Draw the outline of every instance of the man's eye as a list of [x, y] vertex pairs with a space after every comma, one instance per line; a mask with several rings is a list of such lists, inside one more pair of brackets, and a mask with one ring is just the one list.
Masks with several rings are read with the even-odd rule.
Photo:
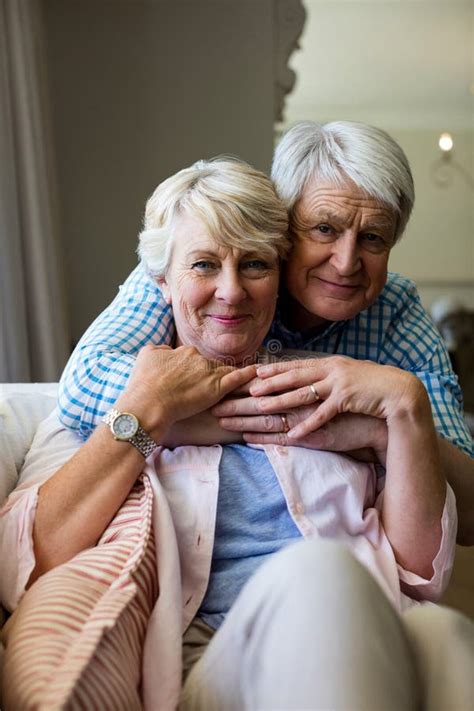
[[337, 235], [333, 227], [326, 223], [323, 223], [315, 225], [310, 232], [314, 239], [321, 242], [329, 242], [335, 239]]
[[369, 242], [374, 242], [383, 241], [381, 237], [380, 236], [373, 233], [367, 233], [363, 235], [364, 239]]
[[381, 250], [385, 248], [387, 244], [385, 238], [381, 236], [374, 233], [364, 233], [362, 236], [362, 241], [365, 246], [370, 249], [375, 250]]

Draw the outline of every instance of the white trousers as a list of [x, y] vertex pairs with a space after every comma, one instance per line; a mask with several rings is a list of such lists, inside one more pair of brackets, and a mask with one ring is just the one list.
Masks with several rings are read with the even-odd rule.
[[471, 711], [474, 707], [474, 623], [459, 613], [440, 607], [429, 605], [416, 607], [401, 616], [393, 608], [373, 578], [342, 545], [330, 542], [304, 541], [290, 546], [274, 556], [248, 581], [222, 625], [189, 675], [182, 694], [180, 711], [274, 710], [377, 711]]

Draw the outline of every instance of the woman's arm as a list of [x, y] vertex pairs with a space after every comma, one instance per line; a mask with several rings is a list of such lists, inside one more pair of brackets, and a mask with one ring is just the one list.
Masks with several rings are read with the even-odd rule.
[[[36, 563], [29, 584], [46, 571], [68, 560], [82, 550], [95, 544], [126, 497], [143, 468], [144, 458], [130, 443], [115, 441], [108, 427], [102, 423], [95, 433], [76, 455], [40, 488], [33, 533]], [[255, 374], [255, 365], [240, 370], [205, 360], [194, 348], [182, 347], [175, 350], [165, 347], [148, 346], [141, 350], [127, 388], [114, 406], [117, 410], [135, 413], [143, 427], [155, 441], [160, 442], [174, 422], [194, 415], [202, 409], [207, 409], [229, 392], [249, 380]]]

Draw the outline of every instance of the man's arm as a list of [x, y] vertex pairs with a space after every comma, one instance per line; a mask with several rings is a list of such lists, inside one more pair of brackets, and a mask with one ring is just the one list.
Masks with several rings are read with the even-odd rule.
[[[317, 421], [320, 403], [314, 403], [314, 396], [309, 387], [315, 380], [317, 371], [324, 361], [342, 364], [339, 356], [325, 359], [289, 361], [258, 367], [259, 380], [250, 386], [251, 393], [256, 397], [233, 398], [223, 402], [213, 408], [213, 413], [220, 417], [220, 424], [227, 429], [244, 433], [245, 440], [250, 443], [261, 443], [290, 444], [325, 450], [346, 452], [354, 450], [368, 449], [378, 453], [380, 458], [387, 445], [386, 424], [382, 421], [377, 422], [371, 417], [344, 412], [335, 414], [330, 420]], [[458, 541], [461, 545], [474, 545], [474, 460], [438, 433], [440, 460], [443, 473], [453, 489], [457, 500], [459, 520]], [[295, 441], [283, 432], [280, 413], [286, 413], [289, 426], [293, 428], [305, 424], [307, 431]], [[347, 364], [356, 368], [363, 367], [363, 363], [348, 359]], [[308, 423], [314, 420], [314, 425], [308, 429]], [[370, 386], [366, 389], [370, 395]]]
[[88, 438], [107, 411], [117, 400], [125, 388], [139, 351], [145, 345], [171, 345], [174, 338], [174, 325], [171, 310], [164, 300], [158, 287], [139, 265], [130, 275], [114, 300], [86, 331], [67, 364], [60, 381], [58, 403], [60, 420], [67, 428], [77, 432], [84, 439]]
[[442, 469], [456, 496], [458, 516], [458, 526], [457, 543], [464, 546], [474, 546], [474, 460], [446, 439], [438, 435], [439, 449]]

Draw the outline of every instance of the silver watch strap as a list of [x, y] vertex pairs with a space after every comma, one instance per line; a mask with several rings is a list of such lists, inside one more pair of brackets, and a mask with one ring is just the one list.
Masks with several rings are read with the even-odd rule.
[[[130, 443], [146, 458], [159, 446], [143, 428], [139, 425], [136, 434], [126, 441]], [[101, 421], [111, 427], [115, 419], [122, 413], [115, 408], [111, 408], [105, 415]]]
[[143, 428], [139, 425], [137, 432], [133, 437], [129, 440], [132, 445], [136, 447], [141, 454], [146, 458], [156, 449], [157, 449], [158, 445]]
[[102, 420], [103, 423], [108, 425], [111, 426], [113, 422], [121, 413], [117, 410], [113, 408], [111, 408], [104, 416]]

